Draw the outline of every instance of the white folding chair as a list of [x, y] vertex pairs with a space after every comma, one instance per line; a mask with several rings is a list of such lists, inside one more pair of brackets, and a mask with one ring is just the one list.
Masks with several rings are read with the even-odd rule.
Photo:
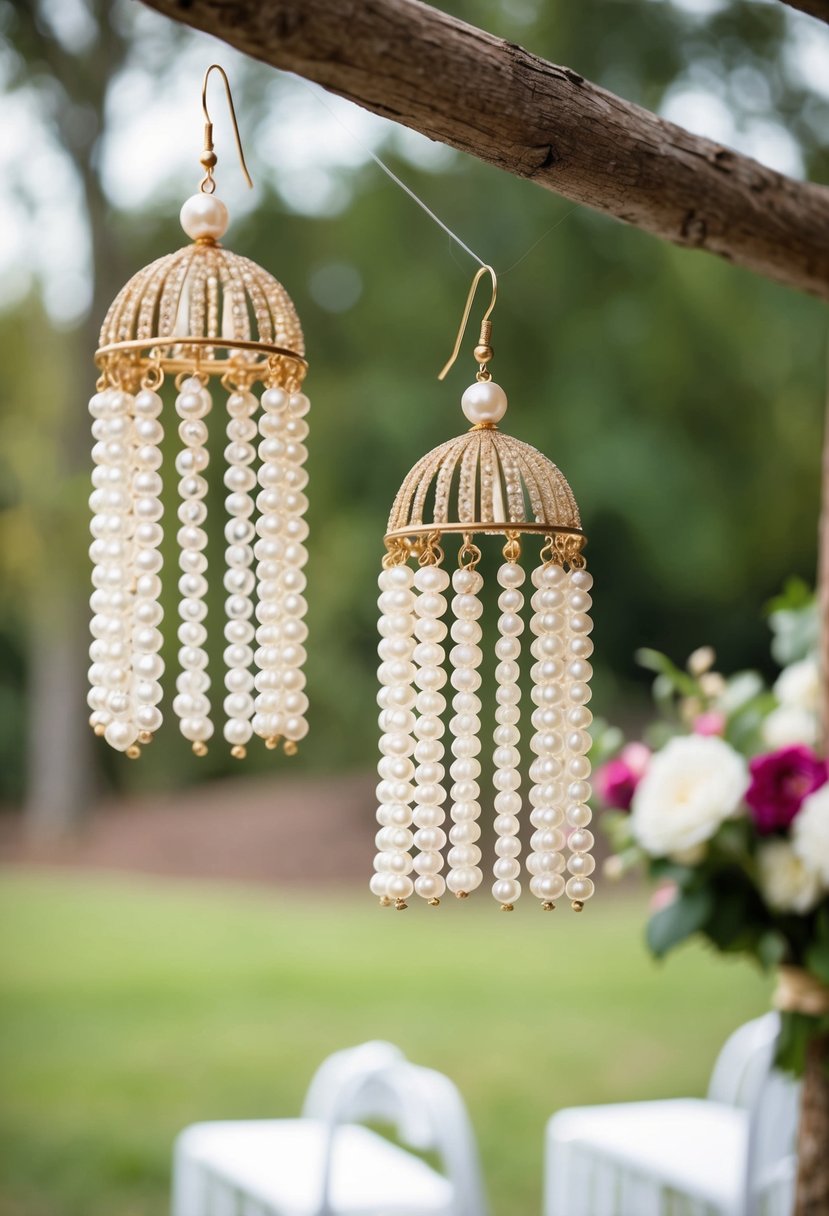
[[795, 1164], [794, 1148], [800, 1094], [796, 1083], [773, 1068], [773, 1059], [779, 1027], [778, 1014], [771, 1013], [742, 1026], [728, 1039], [716, 1062], [706, 1099], [676, 1099], [559, 1110], [548, 1123], [545, 1162], [545, 1216], [790, 1216], [793, 1203]]
[[[311, 1083], [300, 1119], [241, 1121], [196, 1124], [184, 1130], [177, 1139], [174, 1156], [172, 1216], [485, 1216], [486, 1206], [473, 1133], [462, 1101], [455, 1086], [442, 1074], [411, 1064], [389, 1043], [373, 1043], [335, 1054], [323, 1063]], [[402, 1144], [421, 1152], [435, 1151], [444, 1170], [440, 1173], [420, 1158], [361, 1124], [368, 1120], [391, 1124]]]

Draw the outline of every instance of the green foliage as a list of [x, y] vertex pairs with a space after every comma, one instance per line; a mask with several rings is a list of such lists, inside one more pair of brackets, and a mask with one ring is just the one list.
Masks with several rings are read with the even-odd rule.
[[725, 968], [698, 947], [688, 947], [677, 962], [656, 968], [639, 940], [640, 896], [595, 900], [579, 918], [520, 907], [508, 918], [486, 903], [441, 906], [438, 926], [425, 908], [384, 914], [360, 894], [245, 892], [107, 878], [7, 878], [0, 893], [0, 919], [15, 929], [0, 938], [0, 1213], [45, 1216], [157, 1216], [168, 1209], [173, 1137], [193, 1120], [296, 1116], [313, 1070], [329, 1052], [373, 1038], [391, 1038], [414, 1060], [448, 1073], [462, 1091], [477, 1135], [494, 1216], [535, 1216], [541, 1205], [543, 1127], [554, 1110], [566, 1105], [704, 1093], [717, 1052], [736, 1025], [768, 1007], [768, 983], [741, 962]]
[[776, 661], [783, 666], [802, 659], [817, 649], [819, 627], [818, 606], [811, 588], [802, 578], [789, 578], [786, 583], [783, 592], [771, 600], [767, 607], [769, 624], [773, 634], [772, 653]]
[[662, 958], [672, 949], [702, 929], [712, 914], [712, 897], [710, 892], [703, 887], [684, 890], [680, 889], [675, 899], [652, 915], [647, 924], [646, 935], [647, 944], [657, 958]]

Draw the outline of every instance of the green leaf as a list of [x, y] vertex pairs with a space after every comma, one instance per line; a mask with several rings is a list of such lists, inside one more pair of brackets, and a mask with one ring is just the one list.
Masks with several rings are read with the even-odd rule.
[[646, 931], [647, 944], [654, 955], [658, 958], [664, 957], [671, 949], [703, 928], [712, 912], [712, 900], [710, 892], [705, 887], [696, 890], [681, 892], [672, 903], [656, 912], [649, 920]]
[[815, 918], [815, 936], [814, 940], [807, 950], [805, 956], [807, 968], [824, 984], [829, 984], [829, 908], [822, 907]]
[[699, 694], [699, 687], [697, 681], [689, 674], [680, 669], [664, 654], [651, 648], [640, 648], [635, 653], [635, 660], [640, 666], [657, 674], [663, 681], [667, 681], [673, 689], [687, 696], [695, 696]]
[[769, 930], [759, 936], [756, 945], [757, 956], [762, 966], [766, 969], [771, 969], [779, 964], [787, 954], [787, 943], [785, 937], [779, 932], [775, 930]]

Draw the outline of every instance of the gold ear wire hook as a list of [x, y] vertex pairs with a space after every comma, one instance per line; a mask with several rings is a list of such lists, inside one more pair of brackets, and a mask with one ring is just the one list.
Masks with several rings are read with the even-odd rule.
[[214, 150], [212, 134], [213, 128], [207, 105], [207, 91], [210, 74], [215, 70], [221, 74], [224, 84], [242, 171], [249, 187], [253, 189], [253, 183], [246, 164], [235, 109], [228, 77], [222, 66], [214, 63], [210, 65], [204, 75], [202, 91], [202, 105], [205, 122], [204, 151], [200, 161], [207, 171], [201, 185], [202, 192], [212, 193], [215, 188], [212, 172], [217, 160]]
[[452, 354], [437, 378], [443, 380], [457, 359], [466, 329], [479, 282], [487, 274], [491, 276], [492, 292], [490, 302], [482, 319], [479, 341], [474, 353], [482, 369], [494, 355], [490, 343], [492, 325], [490, 318], [495, 306], [497, 295], [497, 275], [490, 265], [482, 265], [474, 277], [468, 295], [464, 311]]

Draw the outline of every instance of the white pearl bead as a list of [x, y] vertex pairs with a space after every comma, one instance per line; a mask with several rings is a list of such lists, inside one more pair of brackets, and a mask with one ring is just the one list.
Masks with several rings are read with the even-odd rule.
[[446, 888], [446, 884], [443, 878], [439, 874], [430, 875], [421, 875], [415, 882], [415, 892], [421, 897], [428, 900], [435, 898], [440, 898], [444, 893]]
[[208, 238], [218, 240], [226, 231], [229, 221], [228, 211], [224, 203], [213, 194], [199, 193], [187, 199], [181, 207], [180, 222], [184, 231], [191, 239]]
[[575, 901], [584, 901], [591, 897], [594, 891], [594, 883], [588, 878], [583, 878], [573, 877], [567, 881], [565, 889], [567, 897]]
[[585, 805], [573, 805], [568, 807], [566, 814], [567, 823], [574, 827], [581, 828], [585, 827], [591, 822], [592, 816], [590, 808]]
[[[419, 568], [414, 574], [414, 585], [419, 591], [424, 592], [440, 593], [447, 589], [450, 580], [447, 572], [442, 568], [435, 566], [425, 566]], [[429, 615], [440, 615], [436, 612]]]
[[507, 408], [507, 396], [501, 386], [492, 381], [478, 381], [466, 388], [461, 400], [462, 410], [467, 419], [474, 425], [498, 423], [503, 417]]
[[588, 853], [574, 853], [569, 859], [567, 863], [567, 868], [573, 876], [585, 877], [591, 874], [595, 868], [595, 859]]
[[497, 902], [504, 904], [511, 904], [517, 901], [521, 894], [521, 884], [515, 879], [502, 879], [497, 881], [493, 884], [492, 891], [493, 896]]
[[530, 882], [531, 893], [541, 900], [550, 901], [559, 898], [564, 893], [565, 879], [559, 874], [542, 874], [532, 878]]

